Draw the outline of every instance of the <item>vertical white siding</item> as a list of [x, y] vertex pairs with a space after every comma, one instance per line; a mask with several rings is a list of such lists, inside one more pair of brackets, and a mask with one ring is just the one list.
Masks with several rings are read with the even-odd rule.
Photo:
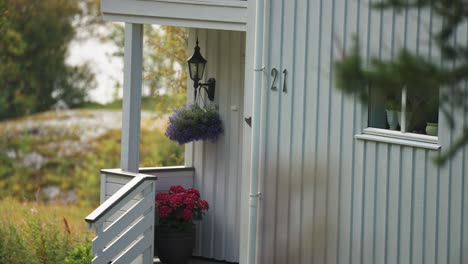
[[[261, 206], [260, 263], [389, 263], [468, 263], [468, 201], [467, 188], [468, 166], [467, 147], [440, 169], [431, 162], [438, 151], [355, 139], [354, 136], [367, 126], [367, 109], [355, 98], [343, 95], [335, 87], [333, 76], [333, 62], [345, 54], [351, 43], [351, 35], [359, 35], [362, 53], [368, 58], [375, 56], [391, 58], [404, 46], [432, 59], [438, 56], [437, 47], [429, 41], [428, 28], [440, 25], [428, 11], [411, 11], [398, 14], [391, 11], [377, 11], [369, 9], [369, 3], [377, 1], [347, 0], [273, 0], [268, 2], [265, 47], [266, 78], [264, 104], [266, 108], [262, 136], [260, 167], [264, 167]], [[442, 150], [446, 149], [460, 133], [460, 127], [468, 123], [466, 111], [454, 111], [458, 126], [451, 130], [441, 114], [439, 125], [439, 140]], [[271, 68], [277, 68], [280, 73], [277, 92], [270, 90], [273, 80], [270, 75]], [[288, 69], [287, 92], [282, 92], [283, 69]], [[466, 43], [468, 35], [460, 31], [456, 41]]]
[[[222, 118], [225, 132], [216, 143], [204, 142], [197, 142], [187, 147], [189, 162], [195, 169], [195, 178], [194, 185], [209, 202], [211, 208], [198, 228], [197, 233], [197, 242], [195, 254], [200, 256], [233, 262], [239, 262], [240, 205], [242, 162], [242, 152], [243, 110], [245, 33], [233, 31], [190, 29], [188, 53], [192, 55], [196, 37], [198, 35], [202, 54], [208, 61], [205, 76], [206, 80], [212, 77], [216, 78], [216, 103], [219, 107], [219, 112]], [[189, 102], [193, 101], [192, 83], [189, 79]]]

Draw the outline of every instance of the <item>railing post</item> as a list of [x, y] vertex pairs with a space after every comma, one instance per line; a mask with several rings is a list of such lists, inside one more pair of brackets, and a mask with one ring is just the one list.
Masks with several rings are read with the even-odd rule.
[[[153, 245], [149, 247], [143, 252], [143, 264], [152, 264], [153, 262], [153, 251], [154, 243], [150, 243]], [[153, 233], [154, 235], [153, 229], [154, 228], [152, 228], [143, 235], [146, 236], [152, 237], [154, 236], [150, 234]]]
[[[104, 224], [103, 222], [99, 222], [99, 223], [92, 224], [92, 228], [94, 228], [96, 233], [96, 237], [97, 237], [101, 236], [103, 232]], [[103, 252], [103, 248], [99, 247], [95, 247], [93, 244], [92, 248], [92, 252], [94, 256], [98, 256], [99, 255]]]
[[[143, 257], [143, 263], [146, 264], [151, 264], [153, 263], [154, 249], [154, 245], [155, 225], [155, 212], [156, 214], [154, 202], [150, 214], [151, 222], [151, 224], [152, 222], [151, 229], [144, 235], [149, 237], [151, 242], [151, 246], [144, 252]], [[152, 186], [151, 197], [155, 197], [156, 193], [156, 181], [152, 181], [151, 184]]]

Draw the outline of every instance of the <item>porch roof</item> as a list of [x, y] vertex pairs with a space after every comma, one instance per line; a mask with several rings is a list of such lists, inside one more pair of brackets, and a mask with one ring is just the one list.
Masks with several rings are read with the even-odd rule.
[[104, 20], [108, 21], [125, 22], [143, 24], [152, 24], [199, 28], [246, 31], [247, 13], [247, 1], [237, 0], [154, 0], [150, 1], [146, 0], [101, 0], [101, 8]]

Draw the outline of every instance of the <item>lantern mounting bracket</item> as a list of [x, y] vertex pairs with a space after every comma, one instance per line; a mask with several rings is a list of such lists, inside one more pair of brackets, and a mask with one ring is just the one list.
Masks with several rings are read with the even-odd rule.
[[199, 89], [203, 88], [206, 92], [210, 101], [214, 101], [215, 95], [215, 91], [216, 81], [214, 78], [210, 78], [207, 82], [208, 83], [199, 83], [198, 85], [198, 89]]

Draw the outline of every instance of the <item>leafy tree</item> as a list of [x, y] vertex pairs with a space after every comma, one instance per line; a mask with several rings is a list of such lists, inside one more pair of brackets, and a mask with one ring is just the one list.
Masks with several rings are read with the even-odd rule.
[[149, 52], [148, 62], [145, 66], [145, 79], [149, 84], [151, 95], [155, 95], [158, 88], [165, 87], [169, 92], [177, 94], [186, 93], [187, 83], [187, 70], [186, 65], [187, 53], [186, 49], [188, 44], [188, 33], [187, 28], [163, 26], [160, 29], [154, 29], [149, 27], [145, 34]]
[[[429, 10], [443, 22], [440, 28], [433, 36], [433, 40], [437, 45], [444, 60], [452, 63], [440, 63], [440, 58], [431, 60], [405, 48], [400, 50], [398, 56], [390, 60], [385, 60], [374, 57], [370, 59], [369, 67], [364, 67], [363, 58], [359, 51], [359, 39], [355, 39], [353, 50], [336, 63], [336, 75], [338, 88], [347, 93], [357, 95], [365, 103], [368, 98], [368, 88], [386, 98], [392, 98], [399, 97], [403, 86], [407, 91], [409, 95], [433, 94], [442, 96], [437, 97], [442, 111], [452, 128], [457, 124], [450, 109], [457, 108], [466, 112], [468, 106], [464, 89], [465, 84], [468, 79], [468, 44], [455, 42], [454, 38], [457, 33], [468, 21], [468, 3], [464, 0], [382, 0], [378, 4], [374, 4], [372, 8], [381, 9], [393, 9], [397, 12], [412, 9]], [[450, 158], [468, 142], [468, 126], [464, 126], [463, 132], [448, 150], [437, 158], [438, 164], [442, 164]], [[423, 111], [430, 112], [436, 103], [432, 102], [425, 104], [416, 105], [412, 107], [424, 107]]]
[[60, 99], [70, 106], [80, 105], [86, 98], [88, 90], [95, 86], [94, 77], [88, 66], [74, 67], [66, 65], [65, 60], [67, 56], [69, 42], [75, 37], [74, 21], [78, 19], [82, 13], [77, 0], [0, 0], [0, 62], [0, 88], [2, 92], [0, 96], [0, 119], [8, 118], [41, 111], [47, 110]]
[[[188, 56], [186, 50], [188, 42], [188, 29], [180, 27], [163, 26], [157, 27], [158, 26], [145, 25], [144, 30], [145, 45], [143, 60], [143, 79], [149, 91], [149, 96], [155, 96], [163, 90], [171, 94], [186, 94], [186, 88], [187, 72], [186, 65], [186, 60]], [[119, 57], [123, 57], [124, 43], [124, 26], [121, 24], [113, 24], [112, 30], [103, 37], [103, 40], [114, 42], [119, 48], [117, 52], [112, 55]]]

